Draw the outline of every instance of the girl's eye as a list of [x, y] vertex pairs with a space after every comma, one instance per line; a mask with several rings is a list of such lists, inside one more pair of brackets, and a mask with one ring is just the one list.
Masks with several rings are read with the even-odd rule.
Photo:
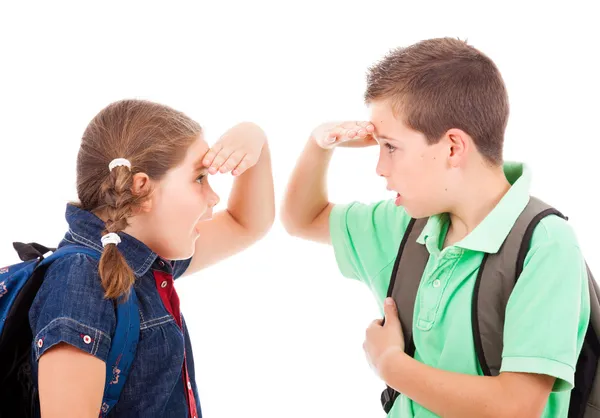
[[198, 177], [196, 180], [197, 183], [202, 184], [204, 183], [204, 180], [206, 176], [207, 175], [203, 174], [199, 176]]
[[387, 147], [390, 153], [394, 152], [396, 149], [397, 148], [388, 143], [385, 143], [385, 147]]

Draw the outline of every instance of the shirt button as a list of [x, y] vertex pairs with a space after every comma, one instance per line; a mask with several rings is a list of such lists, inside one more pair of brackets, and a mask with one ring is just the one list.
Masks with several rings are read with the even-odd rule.
[[436, 288], [440, 287], [441, 283], [440, 280], [434, 280], [433, 285], [434, 288]]
[[164, 267], [165, 265], [165, 263], [161, 260], [160, 259], [158, 263], [160, 267]]
[[38, 349], [39, 347], [40, 349], [43, 345], [43, 340], [41, 339], [40, 338], [37, 342]]
[[86, 344], [90, 344], [91, 342], [91, 337], [89, 335], [85, 335], [83, 338], [84, 343]]
[[191, 389], [191, 387], [192, 387], [190, 382], [188, 380], [187, 385], [188, 389], [192, 390]]
[[166, 280], [162, 282], [160, 286], [162, 287], [160, 288], [165, 288], [167, 286], [167, 282]]

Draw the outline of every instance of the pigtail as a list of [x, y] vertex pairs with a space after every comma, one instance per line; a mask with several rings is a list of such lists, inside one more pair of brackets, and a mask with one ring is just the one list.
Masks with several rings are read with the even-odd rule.
[[[104, 197], [105, 211], [107, 217], [105, 230], [103, 232], [103, 236], [110, 233], [117, 233], [124, 230], [128, 225], [127, 219], [132, 215], [132, 209], [135, 199], [132, 193], [133, 176], [129, 168], [124, 166], [113, 168], [101, 187], [101, 196]], [[135, 280], [135, 275], [119, 250], [117, 243], [106, 243], [99, 264], [99, 272], [106, 298], [116, 299], [122, 296], [127, 297]]]

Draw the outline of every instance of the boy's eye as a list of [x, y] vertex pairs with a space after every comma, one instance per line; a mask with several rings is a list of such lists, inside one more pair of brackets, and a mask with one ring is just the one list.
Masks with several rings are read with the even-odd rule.
[[388, 143], [385, 143], [385, 147], [388, 148], [388, 149], [390, 153], [394, 151], [395, 149], [396, 151], [396, 147], [395, 147]]
[[199, 176], [198, 177], [196, 180], [197, 183], [202, 184], [203, 184], [204, 180], [206, 176], [207, 175], [203, 174]]

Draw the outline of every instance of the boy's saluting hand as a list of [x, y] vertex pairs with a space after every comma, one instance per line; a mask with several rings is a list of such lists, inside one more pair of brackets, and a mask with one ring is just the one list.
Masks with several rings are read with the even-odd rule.
[[344, 122], [331, 122], [320, 125], [312, 132], [311, 136], [322, 149], [331, 149], [337, 146], [354, 147], [364, 147], [378, 144], [373, 136], [374, 125], [366, 121], [348, 121]]

